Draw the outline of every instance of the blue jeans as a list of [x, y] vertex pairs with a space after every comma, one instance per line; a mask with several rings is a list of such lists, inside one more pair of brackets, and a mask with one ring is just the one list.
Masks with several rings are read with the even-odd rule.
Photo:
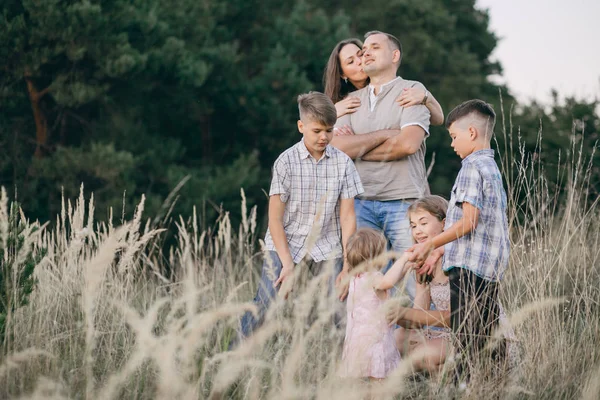
[[[357, 218], [357, 228], [366, 227], [382, 231], [388, 240], [388, 247], [397, 252], [402, 252], [410, 248], [413, 244], [412, 236], [410, 230], [410, 224], [407, 213], [411, 202], [400, 200], [387, 201], [365, 200], [355, 199], [355, 210]], [[416, 279], [414, 273], [410, 273], [405, 277], [406, 283], [405, 288], [412, 305], [416, 292]], [[386, 272], [392, 266], [390, 262], [383, 272]], [[435, 305], [431, 301], [430, 309], [435, 311]], [[443, 328], [433, 327], [428, 328], [435, 330], [440, 330]]]
[[[274, 283], [278, 278], [282, 268], [282, 264], [279, 257], [275, 251], [266, 252], [262, 267], [261, 276], [254, 302], [258, 309], [258, 314], [256, 318], [251, 312], [246, 312], [243, 316], [241, 322], [241, 333], [243, 337], [247, 337], [262, 324], [265, 315], [271, 303], [276, 297], [278, 289], [274, 287]], [[318, 262], [310, 261], [298, 265], [298, 267], [309, 268], [308, 272], [314, 276], [318, 275], [327, 263], [333, 261], [330, 260]], [[337, 276], [342, 269], [343, 262], [342, 258], [333, 259], [335, 271], [330, 281], [329, 290], [333, 290], [335, 286], [335, 280]]]
[[[355, 199], [355, 210], [357, 218], [357, 228], [367, 227], [382, 231], [388, 241], [388, 249], [398, 252], [403, 252], [413, 245], [407, 212], [411, 202], [402, 200], [383, 201]], [[406, 278], [406, 290], [412, 304], [414, 300], [416, 287], [416, 281], [414, 276], [411, 272]], [[383, 272], [386, 272], [392, 265], [390, 262]]]

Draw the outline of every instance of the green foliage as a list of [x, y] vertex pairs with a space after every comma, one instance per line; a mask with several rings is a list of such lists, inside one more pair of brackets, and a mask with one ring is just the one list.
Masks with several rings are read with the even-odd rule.
[[41, 204], [35, 202], [47, 201], [47, 208], [55, 214], [60, 213], [61, 201], [61, 196], [68, 198], [78, 198], [81, 182], [85, 182], [85, 189], [94, 193], [98, 201], [98, 207], [101, 216], [108, 215], [108, 208], [112, 207], [119, 211], [122, 207], [123, 197], [122, 189], [126, 188], [134, 192], [135, 187], [132, 183], [138, 162], [135, 156], [129, 152], [116, 150], [113, 144], [92, 143], [88, 146], [82, 147], [57, 147], [56, 151], [47, 157], [33, 162], [30, 173], [29, 190], [38, 195], [28, 203], [37, 205], [41, 209]]
[[[506, 134], [498, 135], [500, 148], [502, 152], [511, 156], [504, 159], [518, 159], [523, 164], [530, 163], [540, 166], [531, 173], [537, 177], [543, 175], [547, 178], [549, 195], [562, 193], [566, 186], [579, 179], [585, 178], [583, 182], [589, 187], [590, 194], [589, 201], [594, 202], [600, 190], [600, 171], [597, 151], [600, 138], [600, 116], [597, 112], [599, 102], [580, 100], [570, 97], [560, 100], [556, 92], [551, 106], [545, 107], [535, 102], [529, 105], [520, 106], [512, 111], [512, 117], [506, 128]], [[518, 168], [508, 165], [512, 180], [518, 175]], [[578, 168], [566, 168], [565, 165], [577, 164]], [[497, 131], [503, 129], [498, 126]]]
[[[125, 212], [133, 211], [135, 202], [144, 193], [149, 215], [163, 214], [169, 193], [187, 176], [182, 192], [186, 194], [175, 205], [177, 213], [190, 214], [193, 205], [201, 205], [209, 225], [221, 206], [237, 202], [240, 187], [245, 188], [249, 201], [265, 206], [261, 191], [268, 189], [271, 165], [278, 155], [298, 140], [296, 95], [322, 88], [322, 75], [329, 53], [337, 41], [376, 29], [396, 34], [403, 43], [404, 55], [400, 75], [423, 82], [447, 111], [467, 98], [480, 97], [494, 104], [499, 112], [499, 93], [510, 106], [514, 102], [507, 90], [487, 78], [502, 71], [499, 64], [489, 60], [498, 40], [490, 30], [488, 12], [475, 8], [475, 0], [375, 0], [350, 2], [302, 0], [295, 2], [244, 0], [218, 1], [100, 0], [6, 0], [0, 6], [0, 59], [5, 60], [0, 78], [0, 182], [13, 191], [35, 219], [48, 220], [57, 212], [61, 189], [69, 197], [77, 195], [81, 182], [96, 195], [100, 219], [108, 216], [107, 207], [120, 208], [125, 194]], [[529, 108], [516, 107], [526, 139], [537, 132], [539, 120], [570, 133], [573, 116], [598, 119], [591, 104], [575, 102], [546, 111], [534, 104]], [[433, 127], [428, 141], [427, 163], [436, 155], [429, 183], [434, 193], [447, 194], [461, 163], [450, 148], [447, 132], [441, 127]], [[550, 162], [569, 141], [558, 131], [546, 129], [544, 155]], [[47, 137], [42, 144], [34, 133], [40, 130], [32, 112], [31, 91], [39, 97], [39, 114], [45, 118]], [[34, 160], [33, 154], [41, 145], [43, 157]], [[586, 148], [595, 139], [586, 133]]]
[[0, 215], [0, 343], [3, 344], [7, 336], [6, 327], [7, 318], [18, 308], [28, 304], [28, 299], [35, 285], [34, 270], [45, 254], [45, 250], [34, 246], [33, 240], [40, 227], [36, 224], [30, 224], [21, 216], [19, 204], [14, 202], [7, 211], [7, 199], [5, 191], [2, 187], [2, 197]]
[[[265, 202], [264, 192], [260, 189], [264, 180], [257, 151], [242, 155], [226, 164], [221, 166], [214, 165], [197, 168], [191, 175], [189, 169], [176, 167], [170, 167], [166, 172], [169, 186], [174, 187], [188, 177], [190, 178], [178, 193], [177, 203], [173, 210], [172, 214], [176, 215], [191, 211], [195, 205], [199, 207], [200, 223], [202, 228], [206, 228], [214, 222], [225, 210], [229, 211], [234, 224], [238, 224], [241, 220], [239, 204], [240, 194], [240, 188], [244, 188], [248, 204], [259, 204]], [[196, 196], [200, 192], [200, 197]]]

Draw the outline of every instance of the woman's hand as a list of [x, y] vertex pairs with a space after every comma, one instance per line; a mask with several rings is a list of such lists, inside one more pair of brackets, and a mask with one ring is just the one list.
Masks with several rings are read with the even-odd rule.
[[361, 104], [360, 98], [354, 97], [349, 96], [344, 99], [336, 103], [335, 106], [337, 113], [337, 117], [339, 118], [344, 115], [349, 114], [356, 112], [358, 108]]
[[334, 128], [334, 136], [339, 136], [354, 135], [352, 128], [347, 125], [343, 125], [345, 126]]
[[400, 105], [398, 106], [407, 107], [423, 104], [423, 101], [425, 97], [426, 91], [418, 88], [405, 88], [395, 101]]
[[425, 105], [429, 110], [431, 115], [430, 120], [431, 125], [442, 125], [444, 121], [444, 116], [442, 107], [432, 94], [426, 90], [414, 87], [412, 88], [405, 88], [396, 100], [399, 106], [404, 107], [408, 107], [416, 105]]

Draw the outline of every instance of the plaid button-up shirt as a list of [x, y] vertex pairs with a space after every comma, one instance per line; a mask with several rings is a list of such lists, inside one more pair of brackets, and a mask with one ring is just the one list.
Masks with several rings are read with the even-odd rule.
[[480, 213], [477, 227], [470, 233], [445, 245], [445, 253], [442, 268], [446, 271], [454, 267], [461, 267], [469, 270], [482, 278], [492, 281], [497, 281], [501, 279], [508, 265], [510, 246], [506, 211], [507, 207], [506, 193], [503, 187], [501, 174], [494, 159], [494, 150], [486, 149], [472, 153], [464, 159], [452, 190], [445, 225], [446, 229], [463, 217], [462, 203], [467, 202], [478, 209]]
[[[313, 159], [302, 140], [280, 155], [273, 165], [273, 174], [269, 196], [280, 195], [281, 201], [285, 203], [284, 222], [284, 229], [291, 254], [295, 263], [300, 262], [307, 253], [315, 262], [342, 257], [340, 213], [340, 199], [350, 199], [363, 192], [362, 184], [353, 162], [345, 153], [329, 145], [325, 149], [323, 157], [319, 160]], [[270, 232], [267, 231], [265, 242], [267, 250], [276, 251]], [[314, 226], [317, 235], [313, 245], [308, 248], [308, 239]]]

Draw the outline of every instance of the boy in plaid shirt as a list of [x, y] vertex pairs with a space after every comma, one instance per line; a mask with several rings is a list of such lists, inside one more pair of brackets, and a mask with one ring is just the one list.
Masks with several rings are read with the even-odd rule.
[[[494, 151], [489, 147], [495, 121], [495, 113], [490, 105], [480, 100], [469, 100], [456, 107], [448, 116], [446, 125], [452, 139], [451, 146], [462, 159], [462, 165], [453, 187], [446, 219], [444, 232], [424, 243], [413, 246], [414, 258], [417, 262], [423, 262], [433, 249], [444, 246], [443, 270], [449, 273], [451, 297], [451, 326], [458, 339], [459, 351], [464, 351], [457, 364], [457, 377], [464, 373], [464, 378], [469, 379], [469, 372], [465, 370], [468, 362], [473, 362], [497, 326], [499, 316], [498, 293], [498, 283], [502, 278], [508, 264], [510, 246], [506, 211], [507, 201], [500, 172], [494, 158]], [[504, 355], [504, 345], [502, 344], [492, 352], [492, 357], [497, 360]]]
[[[346, 154], [330, 145], [337, 116], [336, 108], [328, 97], [318, 91], [298, 96], [300, 119], [297, 124], [303, 138], [300, 142], [283, 152], [274, 163], [272, 180], [269, 194], [268, 229], [265, 239], [265, 258], [258, 290], [254, 302], [260, 311], [257, 319], [249, 311], [243, 316], [241, 326], [242, 334], [246, 337], [257, 327], [277, 292], [278, 285], [285, 296], [293, 288], [294, 267], [301, 262], [311, 275], [319, 274], [326, 262], [333, 262], [338, 273], [336, 283], [341, 281], [348, 268], [343, 263], [347, 239], [356, 231], [356, 217], [354, 209], [354, 197], [364, 191], [353, 161]], [[316, 232], [317, 236], [308, 244], [308, 239]], [[345, 297], [348, 288], [341, 288], [343, 292], [341, 297]]]

